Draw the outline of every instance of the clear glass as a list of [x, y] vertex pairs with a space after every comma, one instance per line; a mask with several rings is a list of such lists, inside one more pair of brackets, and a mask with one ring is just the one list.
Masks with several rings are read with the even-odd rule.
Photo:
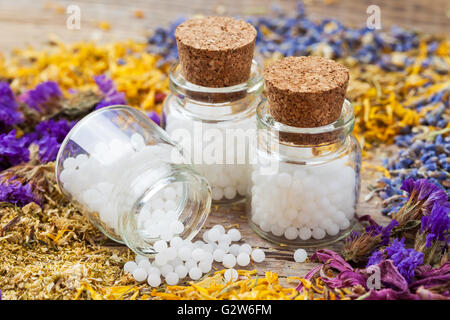
[[250, 79], [245, 83], [229, 87], [217, 88], [202, 87], [186, 81], [181, 72], [180, 66], [175, 63], [170, 72], [170, 84], [171, 94], [166, 98], [163, 110], [163, 126], [171, 137], [180, 144], [189, 154], [196, 170], [205, 177], [211, 185], [213, 202], [217, 204], [229, 204], [242, 200], [246, 195], [248, 171], [248, 153], [249, 143], [255, 135], [256, 129], [255, 112], [258, 105], [261, 101], [261, 95], [263, 88], [263, 74], [262, 65], [255, 60], [252, 65]]
[[141, 112], [129, 106], [115, 106], [100, 109], [83, 118], [68, 134], [60, 148], [56, 162], [56, 175], [59, 187], [65, 195], [79, 207], [88, 219], [106, 235], [115, 241], [125, 244], [136, 253], [143, 255], [150, 255], [156, 253], [152, 246], [154, 242], [167, 236], [177, 234], [184, 239], [192, 239], [202, 227], [209, 213], [211, 204], [211, 192], [207, 181], [195, 171], [190, 163], [186, 160], [180, 147], [173, 142], [163, 130]]
[[350, 103], [345, 100], [340, 118], [335, 122], [326, 126], [313, 128], [300, 128], [287, 126], [274, 120], [269, 111], [268, 101], [264, 100], [257, 108], [257, 124], [258, 128], [255, 158], [249, 171], [250, 180], [247, 198], [247, 212], [250, 225], [255, 232], [265, 239], [278, 244], [282, 243], [292, 247], [325, 245], [340, 240], [351, 232], [355, 223], [355, 212], [360, 190], [361, 151], [358, 143], [352, 134], [354, 123], [354, 112]]

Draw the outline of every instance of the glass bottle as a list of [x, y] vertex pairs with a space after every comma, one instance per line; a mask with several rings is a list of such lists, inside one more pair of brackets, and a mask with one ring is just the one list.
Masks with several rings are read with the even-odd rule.
[[172, 67], [169, 74], [171, 94], [166, 98], [163, 109], [162, 125], [173, 139], [182, 145], [183, 150], [187, 150], [192, 159], [195, 169], [207, 179], [212, 189], [212, 198], [214, 203], [223, 204], [234, 203], [245, 198], [247, 186], [248, 154], [249, 141], [254, 138], [256, 129], [255, 116], [256, 107], [261, 102], [261, 93], [263, 89], [263, 74], [262, 65], [253, 59], [250, 77], [247, 82], [235, 86], [216, 88], [203, 87], [189, 82], [182, 76], [180, 64], [176, 64]]
[[264, 100], [257, 108], [257, 141], [255, 157], [251, 162], [250, 180], [247, 199], [247, 212], [250, 225], [255, 232], [265, 239], [278, 244], [282, 243], [293, 246], [310, 246], [323, 245], [337, 241], [348, 235], [354, 226], [355, 221], [354, 217], [360, 190], [361, 151], [358, 142], [352, 134], [355, 119], [352, 105], [346, 100], [343, 105], [339, 119], [328, 125], [311, 128], [301, 128], [286, 125], [275, 120], [270, 114], [268, 101]]
[[56, 175], [59, 187], [66, 196], [77, 205], [86, 217], [107, 236], [113, 240], [125, 244], [136, 253], [143, 255], [150, 255], [156, 252], [152, 246], [155, 241], [177, 235], [184, 239], [192, 239], [202, 227], [209, 213], [211, 202], [211, 193], [207, 181], [193, 169], [192, 165], [186, 160], [179, 146], [174, 143], [163, 130], [141, 112], [129, 106], [114, 106], [96, 110], [78, 122], [66, 137], [60, 148], [56, 162]]

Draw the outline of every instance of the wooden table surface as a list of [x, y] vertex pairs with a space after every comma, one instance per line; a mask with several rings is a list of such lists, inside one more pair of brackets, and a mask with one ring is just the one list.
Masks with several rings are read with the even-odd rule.
[[[188, 16], [201, 13], [206, 15], [217, 14], [242, 15], [267, 14], [270, 10], [270, 4], [275, 3], [285, 10], [294, 10], [298, 1], [240, 0], [219, 1], [207, 0], [167, 0], [163, 1], [147, 0], [104, 0], [51, 1], [0, 0], [0, 51], [5, 53], [14, 48], [30, 45], [38, 47], [45, 45], [49, 34], [57, 35], [62, 41], [69, 42], [81, 40], [93, 40], [106, 42], [114, 40], [126, 39], [145, 40], [153, 27], [160, 25], [167, 25], [182, 14]], [[365, 24], [367, 18], [366, 9], [369, 4], [376, 4], [380, 6], [382, 28], [387, 29], [394, 24], [435, 33], [450, 33], [450, 2], [446, 0], [374, 1], [365, 0], [353, 1], [311, 0], [306, 2], [306, 8], [312, 18], [334, 17], [347, 24], [360, 26]], [[278, 272], [281, 277], [305, 274], [314, 264], [294, 263], [292, 252], [286, 248], [270, 244], [256, 236], [247, 226], [244, 211], [214, 210], [207, 222], [206, 227], [219, 223], [226, 225], [238, 224], [245, 240], [253, 246], [257, 246], [265, 249], [267, 258], [263, 263], [256, 265], [261, 274], [269, 270]], [[363, 170], [362, 192], [358, 209], [358, 214], [372, 214], [377, 222], [386, 223], [389, 219], [380, 214], [380, 200], [375, 197], [367, 203], [364, 199], [368, 191], [367, 186], [374, 183], [381, 174]], [[67, 30], [66, 25], [67, 15], [64, 10], [70, 4], [78, 4], [81, 9], [81, 30]], [[99, 30], [98, 23], [102, 21], [108, 21], [112, 28], [108, 31]], [[137, 10], [142, 10], [144, 17], [139, 19], [133, 14]], [[343, 243], [336, 243], [328, 248], [339, 250]], [[376, 161], [370, 161], [373, 165]], [[313, 247], [309, 252], [313, 252]]]

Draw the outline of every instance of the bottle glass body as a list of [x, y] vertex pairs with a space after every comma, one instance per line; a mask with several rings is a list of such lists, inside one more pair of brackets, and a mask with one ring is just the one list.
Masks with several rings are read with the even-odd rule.
[[249, 182], [247, 201], [248, 222], [257, 234], [272, 242], [296, 246], [311, 246], [328, 244], [343, 238], [351, 232], [355, 221], [354, 217], [360, 189], [361, 150], [357, 141], [352, 134], [354, 115], [351, 104], [345, 100], [340, 118], [333, 123], [326, 126], [313, 128], [300, 128], [288, 126], [276, 121], [270, 114], [268, 102], [264, 101], [258, 106], [257, 115], [258, 130], [255, 154], [249, 174]]
[[180, 147], [173, 142], [162, 129], [138, 110], [125, 106], [115, 106], [97, 110], [84, 118], [69, 132], [58, 153], [56, 168], [56, 177], [61, 190], [83, 213], [91, 222], [110, 238], [126, 245], [138, 254], [147, 255], [155, 253], [152, 246], [155, 241], [177, 235], [185, 239], [191, 239], [198, 233], [206, 219], [210, 210], [211, 198], [210, 188], [206, 180], [194, 170], [182, 153]]

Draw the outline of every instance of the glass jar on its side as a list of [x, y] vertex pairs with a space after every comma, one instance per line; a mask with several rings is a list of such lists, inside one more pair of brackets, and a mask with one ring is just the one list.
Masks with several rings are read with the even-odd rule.
[[263, 86], [263, 76], [262, 65], [254, 60], [252, 64], [250, 79], [245, 83], [229, 87], [217, 88], [209, 88], [196, 85], [189, 82], [182, 76], [180, 64], [175, 64], [169, 73], [171, 94], [166, 98], [163, 109], [163, 116], [162, 123], [171, 138], [178, 142], [190, 155], [195, 169], [207, 179], [211, 186], [213, 201], [217, 204], [225, 204], [234, 203], [245, 198], [247, 186], [247, 179], [249, 143], [254, 138], [256, 129], [255, 116], [256, 107], [260, 103]]
[[324, 245], [340, 240], [351, 232], [355, 223], [355, 212], [360, 190], [361, 151], [358, 142], [352, 134], [354, 123], [354, 112], [350, 103], [345, 101], [339, 119], [333, 123], [325, 126], [312, 128], [301, 128], [288, 126], [276, 121], [270, 114], [268, 102], [264, 100], [257, 108], [257, 124], [258, 128], [256, 153], [250, 173], [250, 180], [247, 199], [247, 210], [250, 225], [255, 232], [265, 239], [278, 244], [282, 243], [293, 246], [311, 246]]
[[112, 240], [125, 244], [136, 253], [143, 255], [154, 254], [153, 243], [161, 238], [167, 240], [176, 235], [184, 239], [192, 239], [202, 227], [209, 213], [211, 202], [211, 193], [207, 181], [195, 171], [185, 159], [180, 148], [167, 135], [164, 131], [142, 113], [134, 108], [126, 106], [113, 106], [95, 111], [84, 118], [69, 132], [60, 148], [56, 162], [56, 175], [59, 187], [68, 198], [75, 203], [90, 221]]

